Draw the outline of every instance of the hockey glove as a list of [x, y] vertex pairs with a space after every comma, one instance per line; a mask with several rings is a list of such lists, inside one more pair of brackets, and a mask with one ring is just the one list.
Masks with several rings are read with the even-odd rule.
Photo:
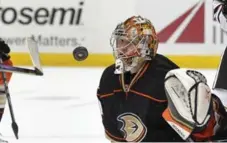
[[0, 55], [3, 61], [5, 61], [11, 58], [10, 57], [8, 54], [10, 53], [10, 49], [8, 45], [1, 39], [0, 40]]

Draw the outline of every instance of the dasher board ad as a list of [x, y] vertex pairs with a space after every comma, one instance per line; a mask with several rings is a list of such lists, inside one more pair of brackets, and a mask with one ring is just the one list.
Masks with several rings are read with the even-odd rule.
[[[222, 30], [217, 22], [213, 20], [212, 0], [173, 0], [169, 1], [165, 0], [97, 0], [64, 0], [64, 2], [57, 0], [53, 2], [44, 0], [22, 0], [18, 1], [12, 0], [2, 0], [0, 7], [0, 37], [4, 39], [11, 47], [14, 54], [14, 58], [20, 63], [27, 65], [23, 56], [16, 53], [28, 53], [25, 43], [25, 37], [34, 36], [39, 46], [41, 57], [46, 65], [66, 65], [101, 66], [113, 63], [112, 49], [110, 45], [110, 38], [113, 31], [119, 23], [134, 15], [140, 15], [149, 19], [155, 27], [160, 42], [159, 44], [158, 53], [164, 54], [183, 66], [212, 68], [217, 66], [221, 55], [227, 44], [227, 34]], [[83, 46], [88, 49], [89, 53], [88, 59], [78, 64], [72, 57], [72, 51], [79, 46]], [[185, 64], [188, 60], [194, 60], [192, 63]], [[56, 61], [56, 59], [68, 59], [64, 61]], [[203, 62], [209, 60], [209, 64]]]
[[[220, 27], [218, 23], [213, 20], [212, 0], [183, 0], [185, 1], [177, 0], [173, 0], [169, 1], [161, 0], [155, 2], [147, 0], [141, 0], [136, 3], [137, 14], [140, 14], [150, 19], [156, 27], [158, 32], [158, 36], [160, 41], [159, 52], [167, 54], [183, 54], [204, 55], [208, 54], [209, 55], [219, 55], [225, 49], [227, 42], [227, 35]], [[147, 12], [151, 10], [153, 12]]]
[[[64, 2], [59, 0], [54, 1], [40, 0], [22, 0], [18, 1], [12, 0], [2, 0], [0, 8], [1, 25], [0, 29], [1, 31], [0, 36], [11, 45], [15, 52], [25, 51], [24, 44], [26, 36], [34, 36], [39, 43], [41, 53], [42, 52], [57, 52], [61, 53], [63, 52], [67, 53], [72, 51], [76, 47], [80, 45], [86, 46], [90, 52], [99, 53], [111, 53], [112, 51], [109, 45], [109, 38], [117, 23], [126, 18], [133, 15], [135, 2], [130, 4], [129, 0], [122, 2], [119, 0], [94, 0], [96, 1], [88, 0], [65, 0]], [[128, 13], [124, 11], [126, 3], [129, 3]], [[123, 5], [119, 6], [119, 1]]]

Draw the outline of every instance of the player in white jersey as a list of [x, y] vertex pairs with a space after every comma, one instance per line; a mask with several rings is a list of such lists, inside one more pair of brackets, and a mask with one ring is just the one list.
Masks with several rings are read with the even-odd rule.
[[227, 0], [213, 0], [213, 8], [214, 20], [220, 23], [221, 28], [226, 31], [227, 31]]

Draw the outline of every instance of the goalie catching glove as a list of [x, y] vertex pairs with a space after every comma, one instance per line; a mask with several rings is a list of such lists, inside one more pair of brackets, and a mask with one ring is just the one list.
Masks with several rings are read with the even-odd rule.
[[218, 110], [224, 108], [219, 106], [223, 106], [220, 101], [217, 102], [218, 106], [213, 106], [217, 103], [213, 103], [217, 97], [211, 93], [211, 91], [207, 83], [206, 77], [199, 72], [194, 70], [182, 69], [175, 69], [177, 70], [172, 70], [168, 72], [165, 78], [165, 86], [166, 94], [168, 101], [168, 108], [164, 111], [163, 116], [168, 123], [184, 140], [189, 141], [205, 141], [216, 135], [216, 132], [220, 129], [222, 125], [226, 125], [226, 119], [222, 119], [221, 126], [220, 123], [220, 117], [227, 117], [225, 111], [222, 116]]

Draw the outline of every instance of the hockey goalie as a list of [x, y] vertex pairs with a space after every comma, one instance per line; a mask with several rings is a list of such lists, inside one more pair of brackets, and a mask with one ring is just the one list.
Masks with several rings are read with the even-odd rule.
[[164, 111], [163, 116], [164, 118], [175, 131], [180, 135], [183, 140], [188, 141], [216, 141], [218, 142], [223, 141], [227, 141], [227, 114], [224, 106], [218, 96], [211, 92], [211, 88], [207, 85], [207, 81], [204, 75], [197, 71], [188, 69], [176, 69], [168, 72], [165, 79], [165, 86], [166, 94], [168, 101], [168, 108]]
[[108, 66], [102, 73], [98, 87], [97, 94], [97, 98], [100, 104], [102, 122], [107, 139], [113, 142], [171, 142], [194, 141], [204, 141], [225, 139], [226, 133], [223, 136], [223, 131], [226, 130], [226, 113], [222, 104], [218, 97], [210, 93], [210, 89], [207, 85], [205, 77], [195, 71], [191, 71], [182, 69], [165, 56], [157, 53], [158, 45], [159, 41], [154, 26], [149, 19], [141, 16], [133, 16], [118, 24], [111, 35], [110, 42], [115, 60], [115, 64]]

